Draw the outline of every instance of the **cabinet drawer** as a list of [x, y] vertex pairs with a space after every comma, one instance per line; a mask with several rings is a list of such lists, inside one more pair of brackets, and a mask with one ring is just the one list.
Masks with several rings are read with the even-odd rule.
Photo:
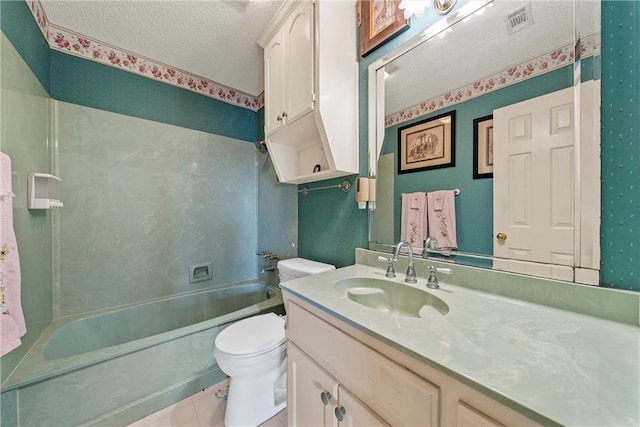
[[354, 395], [373, 410], [391, 425], [422, 426], [434, 426], [438, 424], [440, 391], [437, 386], [401, 366], [290, 301], [287, 310], [288, 320], [287, 337], [355, 394]]

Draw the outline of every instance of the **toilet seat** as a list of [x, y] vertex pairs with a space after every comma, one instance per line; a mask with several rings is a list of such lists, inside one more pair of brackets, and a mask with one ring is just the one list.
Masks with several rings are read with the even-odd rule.
[[237, 322], [228, 327], [218, 334], [215, 341], [215, 346], [217, 351], [225, 355], [236, 358], [241, 357], [254, 357], [268, 352], [284, 344], [286, 340], [285, 333], [285, 320], [274, 313], [267, 313], [267, 314], [250, 317]]

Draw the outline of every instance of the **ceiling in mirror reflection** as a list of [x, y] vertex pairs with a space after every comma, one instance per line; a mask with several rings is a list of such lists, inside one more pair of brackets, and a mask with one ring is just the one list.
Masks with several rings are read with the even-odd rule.
[[[573, 2], [564, 1], [539, 1], [529, 2], [496, 0], [480, 14], [473, 15], [393, 61], [390, 67], [392, 71], [385, 81], [385, 115], [389, 117], [412, 107], [434, 101], [434, 108], [418, 112], [424, 113], [463, 99], [453, 100], [449, 96], [468, 99], [481, 94], [483, 90], [520, 81], [533, 71], [537, 74], [566, 65], [573, 60], [574, 14]], [[526, 15], [526, 21], [531, 24], [509, 34], [509, 15], [523, 10]], [[581, 27], [583, 34], [595, 33], [599, 24], [594, 16], [581, 17]], [[394, 120], [387, 121], [387, 125], [398, 123], [405, 116], [416, 116], [410, 112], [398, 115]], [[518, 80], [509, 71], [520, 64]], [[484, 78], [481, 89], [477, 87]]]

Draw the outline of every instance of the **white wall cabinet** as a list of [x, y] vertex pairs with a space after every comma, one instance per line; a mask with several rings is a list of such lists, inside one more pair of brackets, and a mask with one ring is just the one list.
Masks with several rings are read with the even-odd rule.
[[300, 2], [292, 10], [283, 24], [264, 49], [265, 83], [265, 135], [270, 136], [279, 129], [296, 120], [313, 110], [314, 101], [313, 20], [313, 4], [308, 2]]
[[280, 182], [299, 184], [358, 173], [358, 78], [355, 1], [309, 0], [286, 1], [261, 36], [258, 43], [264, 49], [265, 77], [265, 130], [266, 144]]
[[[304, 302], [286, 297], [287, 311], [288, 369], [288, 424], [292, 426], [378, 426], [383, 425], [406, 426], [478, 426], [539, 425], [526, 417], [439, 371], [383, 343]], [[342, 413], [342, 420], [338, 419], [336, 411]]]

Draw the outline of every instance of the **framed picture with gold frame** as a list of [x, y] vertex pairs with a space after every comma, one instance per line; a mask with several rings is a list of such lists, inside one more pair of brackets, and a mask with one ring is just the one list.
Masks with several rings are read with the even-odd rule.
[[443, 168], [455, 166], [455, 110], [398, 128], [398, 174], [427, 170]]
[[493, 115], [482, 117], [473, 120], [473, 179], [489, 178], [493, 178]]
[[383, 44], [403, 31], [409, 28], [409, 20], [404, 18], [403, 10], [399, 8], [400, 0], [361, 0], [360, 4], [361, 24], [361, 55], [365, 56]]

